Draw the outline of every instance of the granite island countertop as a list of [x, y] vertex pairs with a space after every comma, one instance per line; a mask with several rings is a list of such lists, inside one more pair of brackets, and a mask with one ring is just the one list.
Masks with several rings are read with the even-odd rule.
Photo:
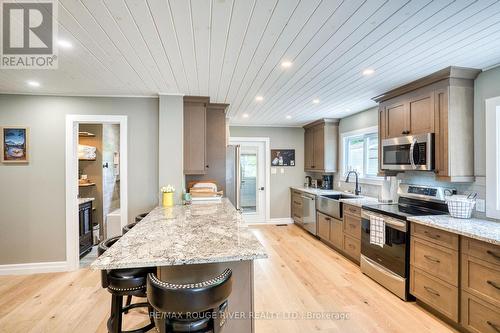
[[263, 246], [245, 224], [240, 213], [233, 206], [228, 199], [223, 198], [221, 202], [211, 203], [198, 203], [187, 206], [157, 207], [132, 229], [123, 236], [90, 266], [94, 270], [178, 265], [211, 263], [250, 260], [267, 258], [267, 254]]
[[449, 215], [434, 215], [430, 216], [419, 216], [409, 217], [408, 221], [432, 227], [457, 234], [482, 241], [497, 245], [500, 245], [500, 222], [478, 219], [477, 218], [465, 219], [454, 218]]

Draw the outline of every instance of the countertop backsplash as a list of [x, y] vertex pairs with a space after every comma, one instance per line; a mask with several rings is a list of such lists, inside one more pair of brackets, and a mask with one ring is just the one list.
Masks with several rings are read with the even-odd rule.
[[[486, 195], [485, 176], [477, 176], [475, 182], [469, 183], [454, 183], [437, 181], [433, 172], [415, 171], [407, 171], [402, 173], [398, 174], [397, 178], [401, 181], [402, 184], [411, 184], [443, 187], [456, 189], [459, 194], [469, 194], [474, 192], [478, 194], [477, 199], [485, 199]], [[334, 189], [341, 191], [354, 191], [354, 182], [346, 183], [344, 181], [344, 177], [339, 178], [339, 174], [334, 174]], [[378, 198], [380, 191], [380, 185], [368, 184], [362, 184], [361, 185], [362, 194]], [[473, 217], [483, 219], [488, 219], [484, 212], [479, 212], [476, 210], [473, 211]]]

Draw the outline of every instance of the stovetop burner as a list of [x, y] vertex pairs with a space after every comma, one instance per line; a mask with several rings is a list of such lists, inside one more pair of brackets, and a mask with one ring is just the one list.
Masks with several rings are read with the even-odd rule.
[[407, 217], [415, 216], [434, 215], [443, 215], [448, 213], [445, 211], [437, 210], [410, 204], [404, 203], [397, 204], [381, 204], [362, 206], [363, 209], [391, 216], [397, 218], [407, 219]]
[[443, 189], [439, 188], [432, 188], [415, 185], [400, 185], [399, 193], [400, 197], [398, 203], [390, 204], [382, 204], [366, 205], [362, 206], [363, 209], [405, 220], [409, 217], [413, 216], [436, 215], [441, 215], [448, 214], [448, 209], [445, 203], [443, 194]]

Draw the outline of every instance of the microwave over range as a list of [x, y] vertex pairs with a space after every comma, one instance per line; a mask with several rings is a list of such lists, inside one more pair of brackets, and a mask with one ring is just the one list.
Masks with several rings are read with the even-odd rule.
[[434, 170], [434, 133], [425, 133], [427, 134], [405, 136], [387, 139], [382, 140], [381, 157], [382, 157], [381, 166], [381, 170]]

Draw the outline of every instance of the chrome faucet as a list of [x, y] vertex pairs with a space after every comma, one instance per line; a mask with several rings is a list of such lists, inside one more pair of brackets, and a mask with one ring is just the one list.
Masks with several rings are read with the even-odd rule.
[[359, 184], [359, 174], [355, 171], [349, 171], [346, 178], [345, 182], [348, 183], [349, 183], [349, 178], [352, 172], [353, 173], [355, 174], [355, 195], [359, 195], [361, 192], [361, 188]]

